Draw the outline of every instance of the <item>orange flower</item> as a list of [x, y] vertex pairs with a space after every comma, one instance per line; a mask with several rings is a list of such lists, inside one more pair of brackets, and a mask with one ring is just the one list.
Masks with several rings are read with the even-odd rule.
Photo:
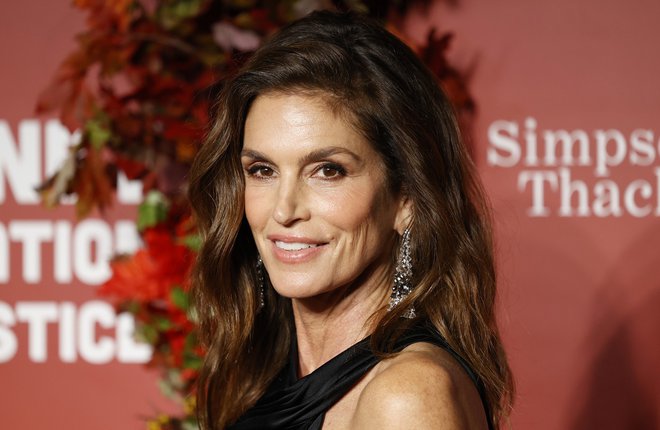
[[187, 275], [191, 266], [193, 255], [186, 246], [175, 243], [174, 239], [169, 231], [161, 227], [146, 229], [143, 236], [145, 247], [137, 251], [132, 257], [120, 257], [111, 262], [112, 276], [99, 290], [100, 294], [116, 298], [122, 301], [163, 301], [169, 304], [169, 296], [171, 289], [175, 286], [184, 286], [187, 281]]

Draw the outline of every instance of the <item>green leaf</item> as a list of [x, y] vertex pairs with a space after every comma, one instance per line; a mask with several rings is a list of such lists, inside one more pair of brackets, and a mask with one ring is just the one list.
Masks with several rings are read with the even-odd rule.
[[158, 381], [158, 383], [159, 387], [163, 395], [168, 398], [176, 398], [177, 394], [175, 388], [171, 382], [165, 379], [162, 379]]
[[172, 328], [173, 324], [168, 318], [164, 317], [157, 317], [155, 318], [154, 319], [153, 324], [156, 330], [161, 331], [161, 332], [166, 331]]
[[143, 324], [136, 327], [135, 336], [137, 340], [148, 344], [155, 345], [159, 337], [158, 332], [152, 325]]
[[162, 2], [157, 12], [157, 18], [161, 25], [167, 30], [172, 30], [178, 26], [184, 21], [194, 17], [201, 12], [205, 2], [204, 0], [184, 0], [186, 1]]
[[197, 252], [200, 250], [202, 243], [202, 239], [200, 235], [198, 234], [191, 234], [187, 235], [181, 239], [182, 244], [184, 245], [191, 250]]
[[110, 131], [107, 127], [107, 121], [102, 117], [100, 118], [95, 118], [88, 120], [85, 124], [85, 129], [89, 138], [90, 144], [96, 149], [101, 149], [109, 140], [112, 135]]
[[169, 202], [163, 193], [156, 190], [151, 190], [146, 196], [143, 202], [138, 208], [138, 212], [137, 227], [140, 232], [147, 228], [154, 226], [167, 219], [169, 207]]
[[170, 293], [170, 298], [173, 303], [181, 310], [186, 311], [189, 307], [189, 297], [187, 293], [183, 289], [179, 287], [174, 287]]
[[190, 419], [183, 422], [182, 423], [182, 430], [199, 430], [199, 428], [196, 421], [191, 419]]
[[198, 346], [199, 342], [197, 336], [196, 331], [192, 331], [187, 334], [185, 341], [185, 349], [191, 351]]
[[190, 355], [186, 354], [183, 358], [183, 364], [184, 368], [188, 369], [197, 370], [201, 368], [202, 363], [202, 359], [199, 357], [194, 355]]
[[169, 368], [165, 373], [163, 378], [161, 381], [165, 383], [173, 392], [180, 392], [184, 386], [184, 383], [179, 370], [177, 369]]

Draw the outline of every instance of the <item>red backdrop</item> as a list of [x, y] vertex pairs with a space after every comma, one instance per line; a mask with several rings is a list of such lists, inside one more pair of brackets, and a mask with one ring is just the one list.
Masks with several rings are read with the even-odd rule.
[[[625, 3], [609, 0], [533, 2], [521, 0], [477, 1], [462, 0], [458, 9], [438, 3], [412, 14], [406, 22], [411, 38], [420, 40], [430, 26], [456, 32], [450, 55], [458, 64], [474, 70], [471, 86], [479, 108], [474, 133], [474, 153], [495, 210], [500, 289], [499, 316], [519, 391], [511, 422], [514, 429], [660, 429], [660, 344], [652, 330], [660, 328], [660, 222], [660, 59], [658, 55], [660, 2], [648, 0]], [[114, 318], [86, 282], [99, 282], [105, 277], [105, 255], [135, 247], [135, 239], [121, 229], [131, 229], [135, 184], [125, 186], [122, 202], [104, 219], [75, 223], [70, 205], [46, 212], [37, 202], [31, 189], [60, 158], [69, 137], [49, 118], [36, 118], [33, 113], [37, 93], [47, 85], [58, 63], [74, 46], [73, 35], [83, 27], [83, 17], [65, 2], [34, 1], [5, 4], [0, 19], [0, 345], [0, 420], [3, 428], [51, 428], [144, 429], [140, 416], [173, 406], [159, 395], [155, 375], [141, 368], [147, 353], [125, 336], [131, 321]]]

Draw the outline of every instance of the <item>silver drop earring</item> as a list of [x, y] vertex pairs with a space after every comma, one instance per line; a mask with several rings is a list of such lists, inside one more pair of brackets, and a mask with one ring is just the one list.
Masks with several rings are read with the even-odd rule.
[[[410, 239], [411, 234], [409, 226], [403, 233], [396, 267], [395, 268], [394, 282], [388, 310], [392, 309], [405, 299], [412, 290], [411, 281], [413, 273], [412, 268], [412, 263]], [[414, 318], [416, 314], [414, 306], [410, 306], [402, 315], [406, 318]]]
[[265, 305], [264, 296], [264, 267], [263, 262], [260, 256], [258, 254], [256, 265], [258, 295], [259, 301], [259, 310], [263, 309]]

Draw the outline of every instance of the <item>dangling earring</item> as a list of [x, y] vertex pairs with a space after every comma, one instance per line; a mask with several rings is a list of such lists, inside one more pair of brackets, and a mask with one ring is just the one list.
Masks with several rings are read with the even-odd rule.
[[256, 265], [258, 295], [259, 301], [259, 310], [263, 309], [265, 305], [264, 296], [264, 267], [263, 262], [260, 256], [258, 254]]
[[[413, 274], [412, 267], [412, 263], [410, 239], [411, 233], [408, 226], [403, 234], [401, 242], [397, 264], [395, 269], [394, 282], [388, 310], [392, 309], [405, 299], [412, 290], [411, 279]], [[414, 318], [416, 315], [414, 307], [412, 305], [402, 314], [406, 318]]]

